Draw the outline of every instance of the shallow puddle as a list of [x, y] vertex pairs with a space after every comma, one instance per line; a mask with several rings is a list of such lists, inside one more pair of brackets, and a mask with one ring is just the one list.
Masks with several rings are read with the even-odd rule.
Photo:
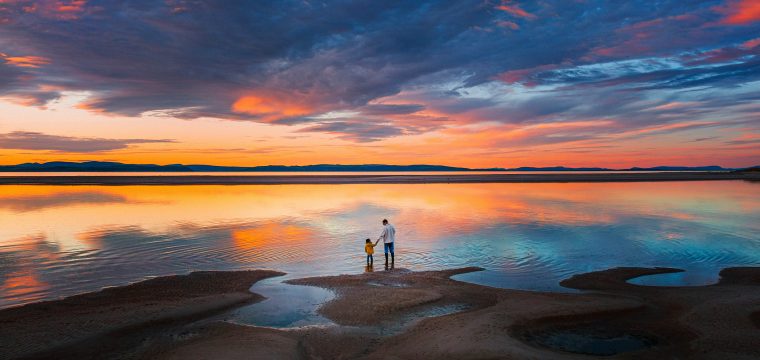
[[717, 283], [719, 279], [718, 270], [712, 273], [692, 271], [658, 274], [641, 276], [628, 280], [628, 283], [636, 285], [649, 286], [676, 287], [683, 286], [698, 286], [711, 285]]
[[650, 347], [656, 344], [655, 340], [651, 338], [623, 331], [617, 330], [590, 328], [574, 328], [572, 329], [551, 330], [534, 334], [528, 337], [528, 341], [551, 349], [582, 354], [602, 356], [607, 356], [640, 350]]
[[391, 336], [399, 333], [418, 322], [428, 318], [437, 317], [457, 313], [467, 310], [471, 307], [466, 304], [448, 304], [444, 305], [434, 305], [424, 306], [416, 310], [399, 317], [395, 317], [386, 321], [384, 321], [379, 325], [373, 327], [381, 336]]
[[[288, 275], [282, 277], [269, 278], [258, 282], [251, 287], [250, 291], [266, 296], [265, 300], [233, 310], [213, 320], [223, 319], [238, 324], [277, 328], [297, 328], [309, 326], [335, 325], [336, 324], [318, 313], [319, 307], [335, 298], [335, 294], [331, 291], [320, 287], [313, 286], [297, 285], [284, 283], [292, 277]], [[444, 305], [432, 305], [422, 306], [415, 310], [402, 316], [389, 317], [386, 321], [382, 321], [379, 325], [353, 328], [356, 331], [366, 331], [384, 336], [397, 334], [413, 324], [426, 318], [447, 315], [467, 310], [469, 306], [465, 304], [448, 304]], [[397, 282], [374, 281], [367, 284], [371, 286], [406, 287], [409, 285]]]
[[277, 277], [263, 280], [258, 282], [251, 287], [251, 291], [265, 296], [267, 299], [257, 303], [239, 308], [226, 315], [229, 321], [242, 324], [278, 328], [290, 328], [308, 326], [333, 324], [330, 320], [317, 313], [317, 309], [323, 304], [333, 299], [335, 295], [332, 291], [319, 287], [289, 284], [283, 283], [288, 277]]

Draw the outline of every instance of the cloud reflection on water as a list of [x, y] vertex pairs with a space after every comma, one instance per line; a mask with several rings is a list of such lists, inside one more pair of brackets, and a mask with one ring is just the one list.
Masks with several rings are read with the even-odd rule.
[[[760, 198], [758, 185], [742, 182], [692, 182], [680, 183], [499, 184], [290, 185], [268, 186], [128, 186], [118, 187], [0, 186], [0, 199], [32, 199], [30, 206], [0, 206], [0, 307], [136, 281], [151, 276], [215, 269], [276, 268], [298, 276], [363, 272], [363, 239], [378, 237], [381, 218], [389, 218], [398, 227], [398, 265], [414, 269], [435, 269], [474, 265], [488, 269], [478, 281], [492, 285], [539, 289], [556, 289], [558, 280], [575, 273], [622, 265], [685, 267], [709, 276], [725, 265], [757, 264], [760, 258]], [[70, 202], [52, 201], [54, 205], [30, 210], [45, 195], [53, 199], [76, 199]]]

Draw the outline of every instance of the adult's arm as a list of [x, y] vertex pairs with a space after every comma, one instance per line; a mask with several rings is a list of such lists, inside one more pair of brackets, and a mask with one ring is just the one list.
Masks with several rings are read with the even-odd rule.
[[387, 234], [387, 227], [384, 227], [383, 230], [378, 239], [378, 243], [379, 241], [379, 240], [384, 238]]

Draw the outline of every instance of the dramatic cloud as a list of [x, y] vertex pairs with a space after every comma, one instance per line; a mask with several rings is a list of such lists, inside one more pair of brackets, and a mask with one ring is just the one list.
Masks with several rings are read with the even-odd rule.
[[[747, 120], [746, 101], [760, 93], [760, 16], [756, 0], [657, 1], [520, 1], [516, 0], [420, 1], [295, 1], [131, 0], [121, 1], [87, 0], [0, 1], [0, 97], [31, 106], [43, 106], [67, 91], [80, 91], [91, 95], [77, 106], [93, 111], [132, 116], [153, 112], [184, 119], [207, 117], [299, 126], [298, 131], [327, 133], [350, 141], [366, 142], [476, 124], [532, 124], [613, 120], [625, 132], [696, 121], [731, 125]], [[103, 151], [154, 140], [51, 139], [52, 150]], [[588, 139], [605, 135], [587, 128]], [[577, 138], [559, 134], [551, 140]], [[671, 103], [689, 106], [667, 107]]]
[[731, 1], [728, 6], [724, 10], [728, 16], [723, 21], [728, 24], [745, 24], [757, 21], [760, 21], [760, 3], [754, 0], [740, 0], [736, 1]]
[[0, 149], [37, 150], [45, 150], [76, 153], [89, 153], [123, 149], [135, 144], [158, 143], [164, 143], [173, 142], [172, 140], [162, 139], [112, 139], [90, 138], [81, 138], [51, 135], [35, 132], [22, 132], [18, 131], [0, 135]]

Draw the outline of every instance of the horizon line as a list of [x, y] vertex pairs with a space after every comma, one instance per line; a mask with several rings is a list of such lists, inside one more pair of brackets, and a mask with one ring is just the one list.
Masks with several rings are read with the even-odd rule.
[[760, 164], [741, 167], [725, 167], [721, 165], [714, 164], [689, 166], [683, 165], [667, 165], [616, 167], [592, 166], [567, 166], [563, 165], [541, 166], [536, 166], [524, 165], [507, 167], [503, 166], [481, 167], [470, 167], [450, 165], [415, 163], [411, 164], [373, 163], [317, 163], [301, 165], [268, 164], [266, 165], [238, 165], [194, 164], [172, 163], [129, 163], [114, 161], [82, 160], [84, 161], [58, 161], [36, 162], [29, 162], [10, 164], [0, 164], [0, 167], [11, 167], [25, 165], [45, 165], [53, 163], [60, 163], [81, 165], [89, 163], [110, 164], [130, 166], [159, 166], [163, 167], [178, 166], [192, 167], [193, 166], [201, 166], [225, 168], [253, 169], [271, 167], [284, 167], [295, 168], [300, 167], [333, 166], [347, 167], [354, 166], [378, 166], [411, 167], [417, 166], [451, 168], [455, 171], [459, 169], [472, 171], [483, 170], [504, 171], [527, 168], [536, 169], [558, 168], [573, 169], [627, 170], [638, 168], [641, 169], [664, 168], [696, 168], [717, 167], [728, 170], [745, 169], [760, 167]]

